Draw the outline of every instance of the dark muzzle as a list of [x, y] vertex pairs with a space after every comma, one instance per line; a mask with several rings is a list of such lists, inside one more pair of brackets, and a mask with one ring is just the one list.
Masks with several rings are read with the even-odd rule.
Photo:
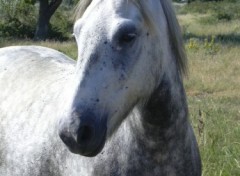
[[[71, 116], [72, 120], [67, 121], [61, 120], [59, 128], [59, 135], [63, 142], [64, 142], [71, 152], [82, 155], [92, 157], [92, 156], [96, 156], [102, 149], [105, 143], [106, 137], [106, 132], [107, 130], [105, 117], [98, 117], [92, 113], [88, 112], [82, 113], [81, 114], [76, 116], [76, 114], [80, 114], [75, 112]], [[78, 118], [77, 120], [73, 118]], [[78, 123], [75, 122], [77, 121]]]

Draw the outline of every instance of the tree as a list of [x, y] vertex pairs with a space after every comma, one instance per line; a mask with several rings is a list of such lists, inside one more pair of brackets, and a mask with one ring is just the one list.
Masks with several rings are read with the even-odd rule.
[[[50, 21], [51, 18], [54, 13], [61, 4], [62, 2], [62, 0], [39, 0], [39, 14], [38, 18], [37, 25], [34, 38], [36, 40], [45, 40], [47, 37], [49, 31]], [[33, 3], [35, 3], [35, 1], [33, 0], [29, 0]]]

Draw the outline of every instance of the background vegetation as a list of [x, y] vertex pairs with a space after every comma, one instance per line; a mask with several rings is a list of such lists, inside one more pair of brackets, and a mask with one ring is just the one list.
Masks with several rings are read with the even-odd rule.
[[[203, 165], [203, 176], [240, 176], [240, 75], [240, 1], [236, 0], [216, 2], [201, 2], [200, 0], [185, 4], [175, 4], [176, 9], [184, 36], [186, 49], [189, 61], [189, 76], [185, 80], [185, 86], [188, 97], [190, 116], [199, 143]], [[69, 17], [72, 12], [72, 7], [65, 4], [59, 8], [52, 20], [52, 29], [56, 32], [53, 36], [55, 40], [50, 40], [43, 42], [34, 42], [30, 39], [32, 34], [31, 30], [34, 26], [36, 19], [29, 17], [26, 21], [26, 15], [20, 15], [26, 13], [34, 14], [37, 12], [28, 10], [25, 13], [24, 9], [17, 12], [11, 10], [11, 17], [15, 15], [20, 22], [6, 23], [5, 18], [0, 17], [0, 47], [11, 45], [28, 45], [33, 44], [45, 46], [57, 49], [76, 59], [77, 57], [77, 51], [75, 41], [71, 38], [72, 22]], [[56, 39], [67, 40], [63, 42], [56, 41]], [[19, 28], [11, 27], [18, 24]], [[1, 10], [0, 16], [5, 15]], [[18, 30], [12, 33], [11, 30]], [[29, 6], [30, 9], [35, 7]]]
[[236, 176], [240, 175], [240, 89], [240, 1], [234, 2], [203, 2], [196, 1], [184, 6], [177, 4], [178, 18], [182, 27], [186, 44], [186, 48], [189, 61], [189, 77], [185, 81], [185, 87], [187, 92], [189, 104], [190, 115], [198, 140], [200, 147], [203, 164], [203, 176]]
[[[38, 26], [39, 10], [41, 1], [45, 1], [49, 3], [48, 8], [50, 8], [51, 2], [60, 1], [61, 5], [54, 14], [51, 18], [47, 38], [49, 39], [62, 40], [67, 40], [71, 35], [72, 28], [73, 22], [71, 15], [76, 4], [78, 0], [63, 0], [61, 4], [61, 0], [9, 0], [0, 0], [0, 38], [4, 38], [33, 39], [35, 33]], [[47, 14], [45, 18], [50, 18]], [[44, 13], [48, 12], [46, 9]]]

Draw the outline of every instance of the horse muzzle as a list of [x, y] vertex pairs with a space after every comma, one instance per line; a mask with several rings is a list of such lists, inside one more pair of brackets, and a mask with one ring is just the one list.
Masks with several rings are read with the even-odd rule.
[[61, 139], [68, 148], [72, 153], [79, 154], [85, 156], [91, 157], [95, 156], [101, 151], [104, 146], [106, 139], [106, 133], [107, 129], [106, 124], [106, 118], [102, 117], [98, 118], [94, 115], [92, 113], [86, 112], [88, 113], [82, 113], [82, 115], [79, 115], [75, 116], [79, 113], [71, 113], [75, 115], [70, 116], [72, 120], [68, 121], [62, 120], [60, 121], [59, 130], [59, 135]]

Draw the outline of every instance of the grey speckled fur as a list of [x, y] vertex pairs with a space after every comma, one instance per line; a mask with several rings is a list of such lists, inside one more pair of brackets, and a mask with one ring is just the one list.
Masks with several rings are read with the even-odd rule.
[[[9, 47], [0, 49], [0, 176], [201, 176], [201, 161], [196, 140], [188, 118], [188, 111], [185, 92], [182, 81], [182, 74], [188, 69], [176, 17], [168, 0], [128, 0], [107, 0], [99, 1], [83, 0], [81, 8], [83, 17], [75, 23], [74, 32], [78, 46], [78, 63], [59, 52], [48, 48], [32, 46]], [[82, 127], [88, 127], [87, 133], [81, 137]], [[69, 150], [78, 154], [72, 154]]]
[[[53, 122], [48, 122], [46, 126], [44, 123], [29, 116], [28, 124], [23, 125], [24, 121], [20, 123], [20, 119], [13, 120], [12, 118], [18, 118], [18, 109], [14, 106], [19, 106], [18, 101], [10, 103], [14, 111], [8, 114], [13, 114], [7, 122], [7, 112], [3, 107], [4, 100], [1, 100], [1, 133], [0, 174], [7, 176], [35, 176], [42, 175], [40, 176], [81, 175], [95, 175], [102, 176], [109, 175], [114, 176], [141, 175], [145, 176], [149, 175], [172, 176], [170, 175], [187, 176], [200, 176], [201, 170], [200, 165], [200, 159], [194, 135], [187, 118], [187, 109], [184, 91], [179, 77], [177, 75], [175, 81], [168, 81], [166, 74], [164, 79], [147, 103], [138, 105], [122, 124], [117, 131], [106, 144], [102, 152], [94, 158], [83, 157], [69, 153], [57, 136], [56, 129]], [[17, 50], [22, 54], [26, 52], [30, 48], [26, 48], [21, 52], [22, 48], [18, 48], [13, 52], [18, 53]], [[20, 131], [11, 131], [11, 125], [7, 126], [10, 123], [14, 123], [14, 126]], [[21, 129], [32, 133], [37, 136], [31, 138]], [[48, 107], [52, 107], [59, 98], [61, 102], [61, 95], [54, 102], [50, 102]], [[42, 131], [34, 132], [38, 126], [43, 126]], [[22, 141], [19, 138], [31, 140], [33, 144]], [[50, 116], [46, 117], [40, 115], [38, 118], [55, 118]], [[37, 51], [33, 60], [38, 60]], [[64, 69], [69, 77], [71, 72]], [[23, 145], [22, 148], [17, 146], [15, 149], [14, 145]], [[34, 113], [45, 113], [38, 110]], [[31, 121], [36, 123], [32, 128]], [[44, 140], [37, 141], [39, 136]], [[64, 81], [64, 77], [58, 80]], [[58, 110], [56, 106], [53, 110]], [[34, 107], [30, 107], [29, 111]], [[170, 85], [175, 83], [175, 86]], [[13, 112], [17, 113], [14, 116]]]

